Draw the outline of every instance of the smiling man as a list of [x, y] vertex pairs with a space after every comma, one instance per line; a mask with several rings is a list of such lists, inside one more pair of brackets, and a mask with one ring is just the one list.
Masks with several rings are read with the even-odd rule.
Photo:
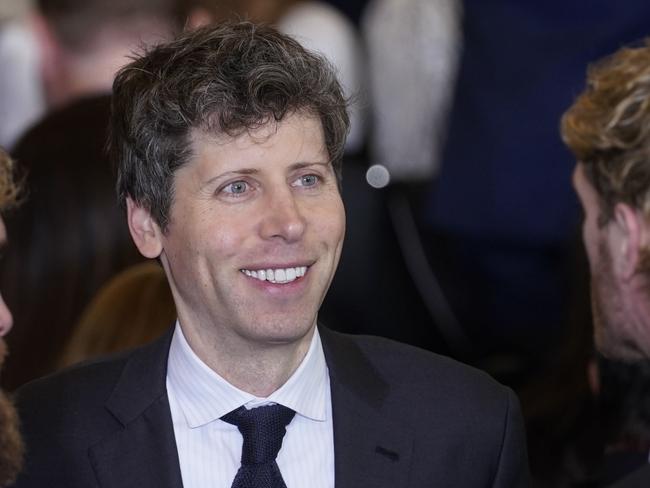
[[[589, 69], [586, 89], [564, 115], [562, 122], [562, 137], [578, 161], [574, 172], [573, 183], [584, 210], [583, 237], [590, 265], [592, 285], [591, 293], [596, 347], [606, 356], [626, 360], [650, 359], [650, 41], [644, 45], [633, 48], [624, 48], [595, 64]], [[650, 486], [650, 464], [616, 486]]]
[[158, 341], [126, 355], [79, 367], [23, 387], [18, 398], [28, 450], [27, 465], [18, 487], [249, 487], [327, 488], [335, 487], [526, 486], [528, 477], [525, 444], [518, 402], [512, 392], [478, 371], [425, 351], [378, 338], [344, 336], [317, 325], [318, 311], [338, 265], [345, 231], [345, 215], [340, 193], [341, 159], [349, 123], [339, 82], [325, 61], [273, 29], [244, 22], [204, 28], [157, 47], [122, 70], [115, 81], [111, 147], [118, 170], [118, 188], [133, 238], [143, 255], [161, 262], [170, 284], [178, 314], [177, 323]]

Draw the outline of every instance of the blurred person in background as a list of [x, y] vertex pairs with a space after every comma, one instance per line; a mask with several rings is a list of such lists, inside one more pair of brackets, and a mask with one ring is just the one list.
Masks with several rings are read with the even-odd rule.
[[[650, 358], [650, 105], [650, 41], [640, 46], [624, 48], [592, 65], [588, 71], [586, 88], [562, 117], [562, 138], [578, 160], [573, 175], [573, 183], [584, 211], [583, 236], [591, 273], [591, 294], [596, 348], [607, 357], [631, 361]], [[650, 464], [644, 467], [630, 478], [620, 482], [620, 486], [646, 486], [650, 481]]]
[[144, 345], [162, 335], [176, 319], [176, 312], [171, 292], [162, 267], [158, 263], [144, 262], [128, 268], [118, 274], [104, 285], [85, 309], [78, 323], [76, 324], [59, 362], [59, 367], [66, 367], [82, 361]]
[[603, 447], [602, 457], [594, 474], [602, 486], [608, 486], [648, 463], [650, 454], [650, 360], [642, 360], [631, 362], [606, 358], [600, 354], [591, 361], [589, 375], [598, 410], [598, 427]]
[[441, 146], [444, 142], [462, 45], [462, 2], [458, 0], [371, 0], [366, 8], [361, 24], [368, 57], [368, 88], [371, 106], [369, 152], [371, 164], [380, 164], [389, 170], [391, 182], [419, 182], [433, 177], [438, 171]]
[[53, 111], [83, 97], [109, 93], [114, 75], [121, 66], [125, 65], [133, 54], [144, 47], [170, 38], [182, 29], [188, 14], [189, 3], [181, 0], [87, 0], [83, 1], [53, 0], [35, 0], [36, 8], [33, 14], [33, 23], [40, 55], [40, 73], [48, 108]]
[[10, 150], [18, 137], [33, 123], [41, 116], [44, 109], [44, 104], [42, 88], [38, 71], [38, 51], [33, 32], [30, 26], [28, 11], [32, 3], [28, 0], [3, 0], [0, 4], [0, 65], [2, 69], [0, 73], [0, 145]]
[[[565, 375], [581, 374], [582, 378], [579, 382], [558, 376], [554, 378], [556, 393], [549, 391], [550, 398], [528, 397], [528, 391], [521, 392], [522, 404], [528, 408], [527, 431], [534, 488], [607, 487], [647, 464], [650, 452], [650, 361], [645, 360], [630, 362], [606, 358], [599, 354], [594, 354], [593, 349], [588, 360], [579, 356], [574, 362], [575, 370], [565, 369]], [[549, 407], [560, 403], [554, 396], [565, 396], [561, 403], [562, 411], [550, 411]], [[536, 401], [536, 406], [525, 405], [529, 401]]]
[[[19, 423], [15, 409], [11, 402], [4, 392], [0, 389], [0, 487], [8, 486], [13, 482], [21, 467], [23, 459], [23, 445], [19, 432]], [[16, 204], [20, 189], [14, 180], [14, 166], [12, 161], [4, 150], [0, 147], [0, 213], [4, 213]], [[0, 366], [1, 368], [7, 355], [7, 347], [3, 337], [12, 329], [12, 314], [0, 295]], [[7, 242], [7, 235], [2, 217], [0, 217], [0, 246], [5, 246]]]
[[115, 177], [105, 152], [110, 107], [110, 89], [115, 72], [130, 56], [147, 45], [166, 39], [182, 30], [188, 15], [189, 3], [183, 0], [38, 0], [34, 22], [41, 53], [41, 77], [50, 111], [17, 142], [12, 154], [27, 174], [26, 189], [30, 197], [20, 212], [6, 219], [12, 238], [0, 270], [0, 282], [6, 291], [6, 299], [13, 311], [17, 327], [9, 342], [14, 354], [8, 358], [2, 384], [11, 390], [29, 380], [53, 371], [73, 326], [88, 303], [103, 283], [121, 269], [140, 261], [114, 195]]

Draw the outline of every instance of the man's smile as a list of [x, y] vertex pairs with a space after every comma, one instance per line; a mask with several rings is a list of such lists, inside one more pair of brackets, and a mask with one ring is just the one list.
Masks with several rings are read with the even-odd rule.
[[292, 282], [301, 277], [304, 276], [308, 268], [307, 266], [295, 266], [297, 267], [279, 268], [272, 268], [255, 270], [241, 269], [241, 271], [247, 276], [263, 281], [280, 284]]

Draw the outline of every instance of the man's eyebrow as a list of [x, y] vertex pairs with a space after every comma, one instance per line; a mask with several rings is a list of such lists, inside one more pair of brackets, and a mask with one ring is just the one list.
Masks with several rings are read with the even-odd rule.
[[329, 161], [312, 161], [310, 162], [300, 162], [293, 164], [289, 167], [292, 170], [302, 169], [307, 167], [316, 166], [321, 166], [328, 167], [332, 166], [331, 162]]
[[259, 169], [249, 168], [237, 169], [239, 170], [229, 171], [225, 172], [210, 178], [201, 184], [201, 188], [209, 185], [215, 181], [221, 179], [227, 178], [233, 176], [237, 176], [250, 175], [259, 173]]

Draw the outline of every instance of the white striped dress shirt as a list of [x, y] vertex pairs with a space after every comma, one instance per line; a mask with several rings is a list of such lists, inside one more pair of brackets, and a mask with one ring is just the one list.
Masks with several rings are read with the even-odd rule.
[[231, 385], [199, 359], [188, 344], [177, 321], [170, 349], [167, 377], [167, 387], [184, 488], [230, 488], [240, 464], [243, 439], [236, 426], [223, 422], [220, 417], [242, 405], [250, 408], [270, 403], [279, 403], [296, 411], [296, 415], [288, 426], [277, 461], [287, 488], [334, 488], [334, 454], [330, 387], [327, 367], [318, 332], [314, 333], [309, 350], [299, 367], [284, 385], [266, 398], [256, 397]]

